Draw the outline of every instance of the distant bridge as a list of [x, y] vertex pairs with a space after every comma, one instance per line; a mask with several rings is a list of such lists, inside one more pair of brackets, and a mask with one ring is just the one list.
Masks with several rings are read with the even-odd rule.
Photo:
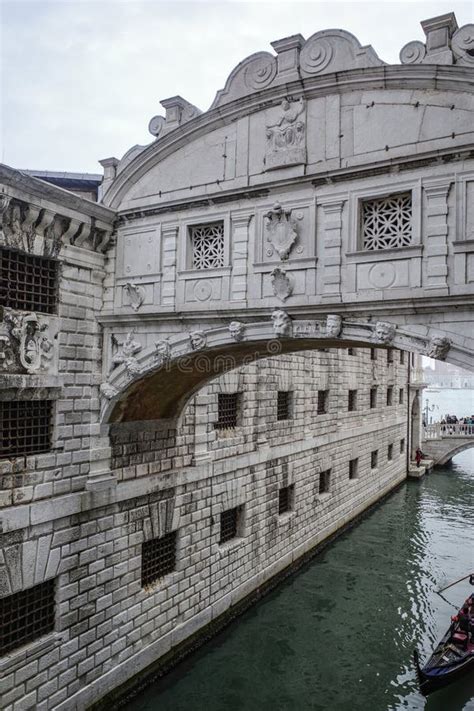
[[446, 424], [436, 423], [428, 425], [423, 428], [423, 452], [428, 458], [433, 460], [435, 465], [442, 465], [451, 460], [454, 456], [467, 449], [474, 446], [474, 424]]

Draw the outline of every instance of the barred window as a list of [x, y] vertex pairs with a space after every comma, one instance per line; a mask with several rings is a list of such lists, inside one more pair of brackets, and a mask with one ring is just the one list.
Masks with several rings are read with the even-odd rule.
[[26, 455], [31, 455], [46, 452], [51, 449], [52, 425], [52, 410], [53, 402], [49, 400], [39, 400], [23, 401], [14, 400], [10, 401], [0, 401], [0, 431], [2, 435], [0, 442], [0, 459]]
[[349, 479], [353, 479], [357, 478], [358, 474], [358, 458], [356, 458], [349, 461]]
[[278, 508], [279, 515], [281, 515], [292, 510], [293, 503], [294, 485], [288, 485], [290, 486], [283, 487], [279, 489], [279, 493]]
[[222, 267], [224, 266], [224, 222], [215, 222], [212, 223], [190, 226], [189, 231], [191, 241], [192, 257], [192, 268], [201, 270]]
[[172, 531], [164, 536], [146, 541], [142, 545], [142, 554], [141, 585], [144, 587], [175, 570], [176, 566], [176, 553], [177, 531]]
[[379, 250], [406, 247], [412, 244], [412, 197], [410, 192], [362, 201], [361, 212], [361, 224], [362, 248], [366, 250]]
[[222, 512], [220, 516], [220, 536], [219, 543], [222, 544], [237, 537], [242, 507], [236, 507]]
[[405, 389], [401, 388], [399, 390], [399, 404], [403, 404], [404, 400], [404, 390]]
[[387, 406], [392, 406], [393, 402], [393, 386], [390, 386], [387, 388], [386, 401]]
[[357, 408], [357, 390], [349, 390], [348, 393], [348, 411], [355, 411]]
[[56, 312], [58, 293], [59, 262], [54, 259], [41, 256], [28, 254], [12, 248], [0, 247], [0, 305], [15, 309], [41, 312], [51, 314]]
[[281, 421], [290, 419], [291, 415], [291, 392], [287, 391], [278, 391], [277, 396], [277, 420]]
[[370, 390], [370, 408], [373, 409], [377, 407], [377, 387], [372, 387]]
[[328, 493], [330, 488], [330, 480], [331, 470], [329, 469], [320, 473], [319, 478], [319, 494]]
[[319, 390], [318, 393], [317, 410], [317, 414], [327, 414], [328, 408], [328, 396], [329, 390]]
[[400, 441], [400, 452], [401, 454], [404, 453], [405, 449], [405, 438], [402, 438]]
[[387, 457], [388, 461], [391, 461], [393, 458], [393, 444], [389, 444], [388, 446], [387, 453]]
[[215, 429], [223, 430], [226, 429], [235, 429], [238, 423], [239, 405], [239, 397], [240, 393], [218, 393], [218, 418], [214, 425]]
[[371, 468], [373, 469], [377, 467], [378, 461], [378, 450], [375, 450], [371, 452]]
[[50, 579], [31, 588], [17, 592], [6, 597], [0, 598], [0, 656], [5, 654], [29, 642], [54, 630], [55, 616], [55, 579]]

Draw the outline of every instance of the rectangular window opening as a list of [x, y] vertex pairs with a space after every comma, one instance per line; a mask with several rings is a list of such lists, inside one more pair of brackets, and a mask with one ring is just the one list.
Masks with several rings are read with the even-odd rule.
[[44, 453], [51, 449], [52, 431], [52, 414], [53, 400], [12, 400], [10, 401], [0, 401], [0, 419], [2, 435], [0, 443], [0, 459]]
[[283, 487], [279, 489], [278, 508], [279, 516], [292, 510], [293, 506], [294, 485], [290, 485], [289, 486]]
[[291, 407], [292, 393], [288, 391], [278, 391], [277, 396], [277, 420], [280, 421], [287, 420], [291, 418]]
[[0, 247], [0, 305], [19, 310], [39, 312], [50, 314], [56, 313], [58, 297], [59, 267], [58, 260], [37, 255], [28, 254], [18, 250], [6, 247]]
[[377, 407], [377, 387], [372, 387], [370, 390], [370, 408], [373, 409]]
[[403, 404], [404, 402], [404, 388], [400, 388], [399, 391], [399, 404]]
[[0, 599], [0, 656], [6, 654], [19, 647], [54, 630], [55, 620], [55, 580], [51, 579], [32, 587], [1, 598]]
[[392, 364], [394, 361], [393, 350], [392, 348], [388, 348], [387, 351], [387, 364]]
[[370, 351], [370, 359], [373, 361], [377, 360], [377, 351], [375, 348], [371, 348]]
[[373, 199], [363, 200], [361, 204], [361, 249], [373, 251], [406, 247], [412, 244], [413, 236], [412, 203], [411, 191]]
[[392, 406], [393, 402], [393, 386], [388, 386], [387, 389], [386, 398], [386, 402], [387, 406]]
[[401, 454], [404, 453], [405, 449], [405, 438], [402, 438], [400, 441], [400, 452]]
[[329, 469], [319, 473], [319, 494], [329, 493], [330, 489], [330, 482], [331, 470]]
[[351, 356], [355, 356], [356, 354], [356, 349], [354, 348], [348, 348], [348, 355]]
[[373, 469], [377, 467], [378, 461], [378, 450], [375, 450], [371, 452], [371, 469]]
[[236, 507], [222, 512], [220, 516], [220, 536], [219, 543], [222, 544], [235, 538], [238, 536], [239, 519], [241, 514], [241, 507]]
[[225, 262], [224, 247], [224, 223], [221, 221], [210, 223], [191, 226], [188, 227], [191, 244], [192, 258], [192, 268], [202, 270], [217, 268], [223, 267]]
[[142, 588], [152, 583], [175, 570], [176, 566], [176, 553], [177, 531], [173, 531], [161, 537], [145, 541], [142, 545], [142, 559], [141, 582]]
[[348, 393], [348, 411], [356, 411], [357, 407], [357, 390], [349, 390]]
[[388, 446], [387, 453], [387, 458], [390, 462], [393, 458], [393, 444], [389, 444]]
[[351, 459], [349, 462], [349, 479], [356, 479], [358, 475], [358, 458], [354, 458], [356, 459]]
[[230, 429], [234, 429], [238, 426], [239, 404], [239, 397], [240, 393], [218, 393], [218, 415], [217, 420], [214, 424], [215, 429], [221, 430]]
[[318, 390], [317, 410], [317, 414], [327, 414], [328, 408], [328, 396], [329, 390]]
[[404, 365], [405, 361], [405, 352], [403, 351], [399, 351], [400, 364], [403, 365]]

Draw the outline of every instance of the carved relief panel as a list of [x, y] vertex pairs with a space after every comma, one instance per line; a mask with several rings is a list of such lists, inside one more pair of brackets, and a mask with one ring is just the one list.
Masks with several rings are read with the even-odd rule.
[[117, 242], [117, 269], [115, 307], [124, 307], [128, 310], [138, 311], [149, 305], [159, 303], [160, 299], [161, 263], [161, 226], [159, 222], [131, 228], [124, 228], [119, 231]]
[[59, 318], [54, 316], [4, 308], [3, 313], [3, 319], [0, 323], [0, 373], [21, 374], [58, 374], [58, 340]]
[[306, 163], [306, 107], [304, 98], [300, 97], [297, 101], [291, 101], [285, 98], [278, 107], [274, 107], [267, 112], [266, 125], [266, 135], [265, 170], [269, 170], [294, 165]]

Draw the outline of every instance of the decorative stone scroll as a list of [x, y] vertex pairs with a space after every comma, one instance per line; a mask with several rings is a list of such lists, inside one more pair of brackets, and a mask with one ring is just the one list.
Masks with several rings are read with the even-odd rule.
[[270, 257], [274, 250], [278, 253], [279, 257], [283, 261], [288, 259], [290, 252], [297, 239], [298, 235], [296, 223], [292, 218], [292, 209], [286, 210], [277, 202], [270, 211], [265, 214], [266, 223], [267, 241], [271, 246], [271, 252], [266, 252]]
[[290, 316], [284, 311], [280, 309], [277, 309], [273, 311], [271, 318], [272, 318], [274, 334], [278, 337], [288, 337], [292, 336], [292, 320]]
[[271, 115], [266, 124], [266, 138], [265, 169], [270, 170], [282, 167], [306, 163], [306, 156], [305, 135], [306, 131], [305, 104], [303, 96], [297, 101], [283, 100], [276, 115], [273, 109]]
[[415, 64], [419, 63], [448, 65], [455, 64], [474, 67], [474, 24], [468, 24], [458, 28], [454, 13], [447, 14], [428, 19], [421, 23], [426, 36], [426, 43], [418, 41], [412, 41], [405, 45], [400, 52], [400, 60], [402, 64]]
[[274, 295], [282, 302], [286, 301], [291, 295], [293, 293], [294, 285], [293, 279], [288, 275], [284, 269], [277, 267], [271, 273], [271, 281]]

